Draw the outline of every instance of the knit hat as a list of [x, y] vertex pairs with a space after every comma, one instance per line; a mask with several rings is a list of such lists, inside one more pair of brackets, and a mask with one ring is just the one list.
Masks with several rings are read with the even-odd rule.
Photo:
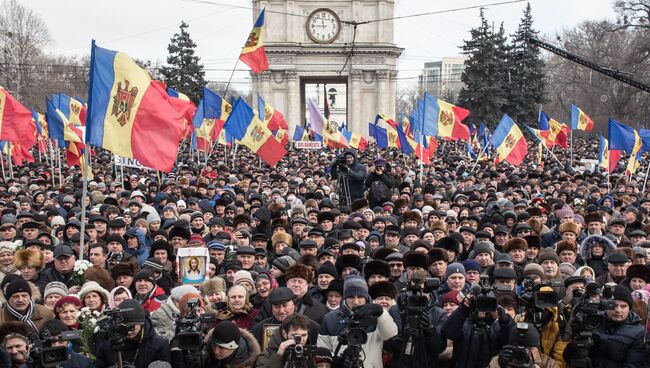
[[461, 275], [466, 276], [466, 272], [464, 267], [461, 263], [455, 262], [448, 266], [446, 272], [445, 277], [448, 278], [452, 275], [458, 273], [463, 274]]
[[288, 267], [294, 264], [295, 264], [295, 260], [290, 256], [289, 255], [285, 255], [278, 258], [277, 258], [272, 262], [272, 266], [276, 267], [279, 270], [284, 273]]
[[250, 272], [245, 270], [240, 270], [235, 273], [233, 277], [233, 285], [237, 285], [240, 283], [244, 282], [248, 282], [253, 286], [255, 285], [254, 281]]
[[314, 364], [324, 363], [328, 363], [331, 365], [333, 361], [332, 355], [330, 350], [326, 348], [322, 347], [318, 347], [316, 351], [316, 353], [314, 357]]
[[467, 259], [469, 260], [466, 260], [462, 263], [464, 267], [466, 272], [473, 270], [474, 271], [481, 272], [481, 267], [479, 263], [475, 260], [471, 259]]
[[535, 263], [530, 263], [525, 266], [524, 271], [524, 278], [525, 278], [530, 275], [535, 275], [541, 277], [539, 278], [543, 278], [544, 272], [543, 268], [539, 264]]
[[572, 209], [569, 206], [565, 205], [558, 211], [557, 212], [557, 217], [561, 219], [562, 218], [571, 216], [572, 218], [574, 214], [574, 213]]
[[128, 326], [131, 326], [145, 323], [146, 316], [145, 311], [141, 304], [137, 301], [133, 299], [125, 299], [120, 305], [121, 313], [123, 318], [123, 322]]
[[478, 242], [474, 247], [473, 252], [472, 250], [473, 257], [475, 257], [479, 254], [482, 253], [486, 253], [490, 254], [491, 257], [494, 258], [494, 252], [492, 248], [488, 242]]
[[241, 334], [238, 327], [233, 322], [229, 321], [223, 321], [219, 323], [218, 328], [214, 328], [211, 335], [210, 340], [212, 344], [217, 345], [223, 348], [228, 349], [237, 349], [241, 338]]
[[141, 269], [135, 276], [133, 280], [134, 285], [137, 281], [144, 280], [150, 281], [151, 283], [155, 285], [155, 279], [152, 271], [145, 269]]
[[154, 271], [152, 272], [157, 272], [161, 273], [163, 270], [163, 266], [159, 259], [158, 259], [154, 257], [150, 257], [142, 265], [143, 269], [148, 269]]
[[82, 304], [80, 300], [77, 296], [73, 295], [67, 295], [58, 300], [53, 309], [53, 310], [58, 317], [58, 309], [62, 306], [66, 304], [72, 304], [78, 307], [78, 308], [82, 308]]
[[6, 285], [5, 294], [6, 299], [9, 300], [13, 294], [20, 292], [24, 292], [28, 293], [31, 298], [32, 294], [31, 288], [28, 282], [21, 278], [10, 281], [10, 283]]
[[66, 296], [68, 294], [68, 290], [67, 286], [63, 283], [59, 281], [52, 281], [47, 284], [44, 290], [44, 294], [43, 298], [46, 299], [49, 295], [53, 294], [57, 294], [62, 296]]
[[322, 263], [321, 266], [320, 266], [317, 271], [316, 276], [318, 276], [322, 274], [326, 274], [330, 275], [335, 278], [339, 278], [339, 275], [334, 264], [328, 261]]
[[370, 301], [370, 296], [368, 292], [368, 287], [366, 282], [361, 276], [352, 274], [353, 275], [348, 276], [344, 282], [343, 298], [346, 298], [354, 296], [361, 296], [365, 297], [367, 301]]
[[549, 248], [545, 248], [542, 252], [538, 257], [537, 261], [540, 265], [546, 260], [551, 260], [558, 264], [559, 267], [560, 261], [560, 260], [558, 256], [553, 249]]
[[616, 285], [613, 292], [613, 296], [614, 300], [617, 300], [626, 302], [630, 307], [631, 308], [633, 304], [633, 301], [630, 290], [626, 287], [622, 285]]
[[461, 305], [460, 304], [458, 300], [458, 295], [460, 292], [460, 290], [450, 290], [443, 296], [442, 300], [442, 304], [449, 303], [453, 303], [457, 305]]

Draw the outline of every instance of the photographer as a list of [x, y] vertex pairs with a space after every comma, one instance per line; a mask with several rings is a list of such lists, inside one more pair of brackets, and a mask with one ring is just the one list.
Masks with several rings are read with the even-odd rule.
[[256, 360], [260, 353], [260, 346], [252, 335], [245, 330], [239, 328], [233, 323], [229, 321], [223, 321], [215, 328], [208, 333], [205, 339], [207, 343], [207, 355], [203, 365], [205, 367], [221, 367], [244, 368], [250, 368], [254, 366]]
[[[349, 149], [335, 161], [331, 168], [331, 175], [332, 179], [337, 179], [341, 175], [342, 175], [341, 179], [346, 181], [349, 188], [349, 198], [343, 198], [343, 193], [338, 193], [342, 197], [339, 202], [343, 205], [351, 204], [355, 200], [364, 197], [364, 181], [366, 180], [367, 172], [366, 166], [358, 162], [356, 151], [353, 149]], [[341, 187], [347, 184], [337, 182], [337, 186]]]
[[114, 366], [119, 360], [120, 353], [122, 361], [131, 363], [137, 368], [146, 368], [152, 362], [157, 360], [171, 362], [171, 354], [170, 347], [167, 341], [156, 333], [150, 320], [146, 315], [145, 311], [138, 301], [131, 299], [127, 299], [120, 304], [121, 315], [123, 319], [122, 323], [126, 326], [126, 331], [125, 341], [119, 349], [115, 349], [111, 342], [111, 332], [108, 333], [109, 338], [100, 344], [96, 356], [96, 365], [98, 368]]
[[[258, 357], [255, 367], [260, 368], [301, 367], [313, 367], [313, 354], [315, 349], [307, 350], [305, 345], [309, 345], [314, 349], [313, 342], [309, 337], [310, 320], [303, 315], [298, 315], [294, 314], [286, 318], [282, 323], [279, 330], [276, 331], [271, 338], [268, 350]], [[296, 349], [296, 345], [300, 345], [300, 348]]]
[[393, 189], [395, 186], [395, 181], [390, 173], [391, 173], [391, 169], [384, 158], [379, 157], [373, 161], [374, 169], [368, 175], [365, 181], [365, 187], [369, 190], [368, 197], [369, 207], [373, 208], [376, 206], [380, 206], [385, 202], [389, 200]]
[[[633, 303], [631, 292], [625, 286], [615, 285], [612, 294], [613, 309], [606, 310], [606, 316], [593, 331], [593, 343], [590, 349], [580, 348], [574, 339], [568, 344], [564, 352], [564, 359], [571, 366], [571, 361], [589, 358], [593, 367], [606, 367], [610, 368], [621, 367], [643, 367], [647, 365], [648, 353], [643, 347], [644, 333], [644, 326], [640, 324], [640, 317], [634, 312], [630, 310]], [[574, 334], [579, 333], [582, 326], [572, 321], [572, 327]]]
[[347, 327], [341, 320], [349, 321], [353, 320], [360, 321], [369, 317], [376, 317], [376, 324], [368, 326], [363, 326], [368, 340], [360, 346], [362, 350], [361, 357], [352, 357], [363, 360], [363, 366], [367, 368], [382, 367], [382, 343], [398, 334], [398, 328], [391, 316], [379, 304], [369, 304], [370, 298], [367, 285], [364, 279], [358, 275], [352, 274], [344, 281], [344, 300], [339, 310], [330, 312], [325, 315], [318, 338], [318, 346], [326, 348], [335, 353], [335, 358], [343, 356], [344, 350], [349, 347], [345, 343], [340, 346], [339, 336], [347, 334]]
[[538, 331], [531, 325], [524, 323], [525, 329], [514, 328], [510, 333], [508, 345], [504, 346], [498, 356], [493, 357], [489, 364], [489, 368], [524, 367], [559, 368], [559, 364], [549, 357], [540, 352], [540, 337]]
[[[67, 351], [69, 351], [70, 341], [62, 339], [62, 332], [71, 330], [62, 322], [56, 319], [48, 321], [45, 323], [41, 332], [41, 337], [44, 341], [44, 337], [47, 336], [47, 343], [45, 343], [43, 347], [65, 347]], [[69, 360], [62, 365], [57, 366], [63, 368], [88, 368], [94, 366], [92, 360], [81, 354], [74, 352], [69, 352]], [[34, 365], [30, 364], [30, 368], [35, 367]]]

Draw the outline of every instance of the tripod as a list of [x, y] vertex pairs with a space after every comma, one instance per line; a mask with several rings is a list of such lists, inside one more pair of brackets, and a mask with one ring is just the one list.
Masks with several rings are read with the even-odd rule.
[[[339, 359], [343, 362], [337, 367], [342, 368], [363, 368], [363, 359], [360, 358], [363, 353], [362, 347], [357, 345], [348, 346]], [[337, 357], [342, 344], [340, 342], [335, 351], [334, 357]]]
[[337, 184], [336, 191], [339, 195], [340, 200], [339, 201], [340, 204], [344, 204], [346, 206], [351, 206], [351, 200], [349, 184], [348, 178], [346, 173], [338, 172], [337, 179]]

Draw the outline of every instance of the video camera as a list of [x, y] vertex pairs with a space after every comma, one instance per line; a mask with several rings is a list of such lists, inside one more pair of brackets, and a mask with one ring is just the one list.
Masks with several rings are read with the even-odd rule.
[[191, 298], [188, 302], [189, 313], [183, 317], [175, 314], [176, 322], [176, 336], [175, 336], [178, 346], [181, 350], [200, 351], [203, 346], [203, 340], [202, 325], [212, 323], [216, 320], [216, 314], [205, 314], [199, 315], [199, 298]]
[[481, 275], [479, 282], [471, 287], [470, 294], [474, 295], [474, 298], [471, 304], [472, 309], [477, 312], [491, 313], [497, 311], [497, 304], [495, 292], [495, 288], [490, 283], [488, 275]]
[[106, 309], [103, 313], [105, 317], [99, 320], [97, 324], [99, 331], [105, 333], [108, 341], [109, 341], [112, 350], [117, 351], [122, 351], [126, 346], [126, 341], [128, 333], [128, 328], [124, 322], [124, 318], [122, 314], [124, 310], [117, 308], [110, 309]]
[[400, 312], [402, 324], [402, 348], [400, 356], [400, 366], [410, 366], [415, 352], [415, 346], [417, 339], [422, 336], [421, 325], [421, 321], [423, 316], [429, 313], [429, 309], [430, 297], [425, 294], [433, 295], [436, 290], [440, 287], [441, 283], [440, 278], [428, 278], [424, 279], [414, 278], [400, 292], [398, 300], [398, 305]]
[[533, 367], [534, 363], [531, 357], [529, 348], [525, 344], [526, 335], [529, 329], [529, 323], [521, 322], [516, 324], [516, 328], [517, 344], [512, 351], [510, 359], [508, 363], [508, 367], [522, 368], [526, 368]]
[[338, 157], [337, 158], [336, 162], [337, 168], [337, 170], [339, 174], [346, 174], [348, 170], [348, 168], [346, 160], [345, 155], [343, 155]]
[[576, 342], [578, 347], [589, 347], [593, 345], [592, 332], [594, 330], [603, 324], [607, 317], [607, 310], [611, 310], [615, 308], [615, 304], [613, 296], [613, 286], [604, 285], [600, 290], [595, 282], [591, 282], [585, 285], [585, 291], [578, 289], [573, 290], [573, 299], [575, 304], [571, 318], [571, 328], [566, 330], [562, 340], [568, 341], [572, 339]]
[[295, 345], [287, 348], [287, 354], [288, 358], [286, 361], [285, 367], [290, 368], [305, 368], [314, 366], [313, 361], [316, 351], [316, 346], [310, 345], [301, 345], [302, 341], [302, 337], [299, 335], [294, 335], [293, 337]]
[[41, 332], [40, 336], [35, 338], [30, 353], [28, 364], [29, 368], [43, 367], [47, 368], [61, 366], [67, 362], [70, 358], [68, 350], [66, 346], [60, 346], [54, 347], [50, 345], [54, 342], [76, 340], [80, 339], [79, 331], [75, 330], [69, 331], [61, 331], [60, 335], [56, 336], [51, 336], [49, 331], [45, 330]]
[[524, 306], [526, 310], [526, 322], [532, 323], [539, 331], [546, 322], [544, 314], [547, 308], [551, 308], [557, 306], [558, 300], [558, 295], [554, 290], [546, 291], [540, 290], [545, 287], [550, 287], [557, 286], [550, 282], [536, 283], [530, 278], [526, 278], [523, 283], [524, 291], [519, 297], [520, 305]]

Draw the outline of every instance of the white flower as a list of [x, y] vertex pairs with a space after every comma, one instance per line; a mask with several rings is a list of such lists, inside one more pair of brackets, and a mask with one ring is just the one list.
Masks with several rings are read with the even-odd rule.
[[91, 312], [90, 311], [89, 307], [84, 307], [80, 310], [85, 313]]
[[97, 321], [97, 320], [96, 318], [92, 318], [91, 317], [90, 322], [92, 325], [96, 325]]
[[96, 326], [94, 330], [94, 334], [95, 333], [99, 332], [100, 329], [99, 326]]

